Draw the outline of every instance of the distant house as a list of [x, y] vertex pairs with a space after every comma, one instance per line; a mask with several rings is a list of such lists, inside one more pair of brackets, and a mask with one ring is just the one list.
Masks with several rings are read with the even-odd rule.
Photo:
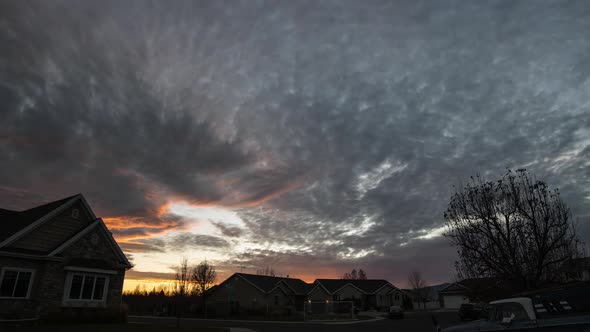
[[510, 296], [512, 293], [511, 288], [506, 284], [501, 282], [494, 278], [470, 278], [449, 284], [448, 286], [440, 290], [439, 293], [442, 307], [447, 308], [459, 308], [461, 304], [465, 303], [482, 302], [488, 302], [497, 299]]
[[564, 281], [590, 281], [590, 257], [584, 257], [582, 258], [572, 259], [565, 262], [562, 269], [564, 274]]
[[22, 211], [15, 211], [0, 209], [0, 318], [28, 318], [42, 316], [51, 311], [59, 311], [69, 308], [81, 308], [75, 310], [87, 310], [121, 303], [123, 282], [126, 271], [131, 265], [101, 219], [97, 218], [82, 195], [73, 196]]
[[387, 309], [393, 305], [402, 306], [403, 301], [402, 296], [402, 292], [386, 280], [369, 279], [365, 280], [329, 279], [317, 279], [314, 283], [314, 288], [309, 292], [308, 297], [311, 302], [332, 301], [353, 301], [357, 307], [364, 309]]
[[448, 283], [445, 283], [437, 285], [429, 286], [418, 290], [410, 289], [404, 289], [405, 294], [412, 300], [412, 309], [436, 309], [441, 308], [442, 304], [441, 303], [442, 301], [439, 295], [439, 291], [446, 288], [451, 284]]
[[463, 303], [470, 303], [470, 289], [465, 286], [459, 282], [456, 282], [451, 284], [439, 291], [439, 295], [441, 299], [441, 306], [444, 308], [454, 309], [458, 309]]
[[328, 303], [336, 301], [353, 301], [357, 307], [364, 309], [374, 308], [379, 309], [385, 309], [392, 305], [402, 305], [402, 294], [400, 290], [385, 280], [352, 280], [330, 279], [318, 279], [310, 285], [299, 279], [265, 276], [240, 273], [235, 273], [219, 285], [210, 290], [206, 295], [208, 308], [213, 310], [219, 315], [250, 313], [266, 314], [281, 311], [294, 312], [303, 311], [305, 302], [320, 303]]
[[248, 312], [255, 314], [265, 314], [280, 310], [300, 311], [303, 310], [303, 304], [307, 299], [307, 294], [313, 285], [299, 279], [267, 276], [239, 273], [235, 273], [224, 281], [207, 292], [206, 296], [207, 302], [207, 306], [218, 315], [237, 314]]

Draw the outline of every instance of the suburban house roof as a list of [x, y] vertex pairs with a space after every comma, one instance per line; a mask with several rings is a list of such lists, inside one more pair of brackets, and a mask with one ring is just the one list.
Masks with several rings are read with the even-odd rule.
[[460, 295], [467, 295], [473, 301], [483, 301], [488, 302], [493, 300], [513, 296], [513, 286], [508, 282], [499, 280], [495, 278], [470, 278], [458, 282], [452, 283], [445, 288], [439, 291], [439, 295], [451, 295], [455, 294]]
[[442, 283], [444, 284], [434, 285], [430, 286], [419, 289], [424, 292], [418, 292], [418, 290], [410, 289], [403, 289], [403, 290], [407, 295], [413, 297], [411, 298], [417, 299], [423, 296], [434, 301], [437, 301], [439, 297], [439, 292], [447, 287], [451, 284], [447, 283]]
[[394, 288], [396, 287], [392, 285], [388, 281], [384, 280], [374, 279], [358, 280], [338, 279], [317, 279], [316, 282], [320, 284], [328, 293], [332, 294], [336, 292], [347, 285], [351, 285], [354, 287], [367, 294], [373, 294], [384, 286], [389, 285]]
[[439, 293], [445, 294], [458, 293], [465, 293], [478, 290], [485, 289], [495, 286], [496, 282], [495, 278], [470, 278], [455, 282], [450, 284], [442, 289], [439, 290]]
[[59, 200], [48, 203], [22, 211], [14, 211], [0, 208], [0, 243], [33, 223], [44, 216], [61, 206], [78, 195], [74, 195]]
[[213, 291], [234, 277], [239, 277], [259, 290], [264, 293], [268, 293], [283, 284], [296, 295], [307, 295], [318, 287], [323, 289], [330, 294], [334, 294], [343, 288], [349, 285], [358, 289], [365, 294], [373, 294], [386, 286], [392, 287], [392, 290], [400, 290], [385, 280], [372, 279], [362, 280], [326, 279], [317, 279], [311, 284], [300, 279], [294, 278], [279, 277], [240, 273], [235, 273], [220, 284], [215, 286], [208, 290], [208, 293]]
[[306, 294], [309, 289], [313, 286], [304, 282], [303, 280], [294, 278], [278, 277], [249, 274], [241, 273], [234, 273], [253, 285], [260, 290], [264, 292], [269, 292], [275, 288], [281, 281], [285, 283], [294, 293], [299, 294]]
[[313, 287], [313, 284], [309, 284], [300, 279], [288, 278], [284, 278], [283, 281], [285, 283], [297, 294], [298, 294], [304, 295], [310, 292]]
[[[27, 257], [40, 257], [53, 259], [55, 255], [59, 253], [81, 238], [81, 237], [97, 227], [104, 231], [110, 245], [120, 258], [121, 262], [128, 268], [132, 266], [112, 236], [111, 232], [107, 228], [102, 219], [96, 217], [81, 193], [22, 211], [15, 211], [4, 209], [0, 209], [0, 252], [6, 253], [27, 255]], [[64, 239], [61, 244], [47, 252], [32, 250], [25, 248], [12, 248], [8, 246], [12, 243], [22, 238], [50, 220], [75, 203], [80, 203], [87, 211], [92, 221], [89, 225], [76, 233]], [[92, 265], [97, 265], [95, 261]]]

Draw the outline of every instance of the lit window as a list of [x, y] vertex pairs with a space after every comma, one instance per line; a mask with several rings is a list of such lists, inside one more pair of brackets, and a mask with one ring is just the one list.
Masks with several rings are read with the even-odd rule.
[[15, 268], [4, 268], [2, 272], [0, 288], [0, 297], [17, 298], [27, 298], [29, 297], [33, 276], [34, 271], [30, 270]]
[[106, 293], [106, 289], [108, 281], [108, 277], [104, 275], [83, 273], [73, 273], [69, 275], [69, 285], [67, 299], [72, 300], [95, 301], [104, 301]]

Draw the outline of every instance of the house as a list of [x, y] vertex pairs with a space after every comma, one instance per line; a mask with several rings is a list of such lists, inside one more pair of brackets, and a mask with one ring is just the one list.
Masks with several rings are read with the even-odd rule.
[[405, 289], [403, 290], [411, 300], [413, 309], [436, 309], [441, 308], [441, 300], [439, 296], [439, 291], [446, 288], [450, 283], [444, 283], [442, 284], [430, 286], [415, 290], [416, 289]]
[[567, 282], [572, 281], [590, 281], [590, 257], [579, 258], [571, 259], [567, 261], [563, 264], [562, 270], [564, 275], [563, 279]]
[[439, 291], [439, 296], [441, 300], [441, 306], [444, 308], [450, 308], [455, 309], [459, 308], [461, 304], [473, 302], [487, 302], [512, 295], [511, 287], [507, 284], [501, 282], [494, 278], [470, 278], [455, 282], [450, 284]]
[[0, 209], [0, 318], [31, 318], [42, 317], [50, 312], [76, 311], [91, 310], [121, 304], [123, 282], [126, 270], [132, 266], [101, 219], [97, 218], [82, 194], [72, 196], [22, 211], [15, 211]]
[[318, 279], [309, 284], [299, 279], [256, 275], [241, 273], [235, 273], [219, 285], [208, 291], [206, 295], [208, 311], [212, 310], [218, 315], [238, 315], [244, 313], [254, 314], [290, 313], [303, 311], [305, 303], [329, 303], [337, 301], [351, 301], [358, 307], [364, 309], [386, 309], [393, 305], [402, 305], [402, 294], [400, 290], [385, 280], [352, 280], [330, 279]]
[[312, 286], [299, 279], [238, 273], [234, 274], [221, 283], [207, 292], [206, 296], [207, 310], [213, 312], [218, 315], [235, 315], [245, 313], [249, 313], [253, 315], [260, 314], [269, 314], [279, 311], [285, 312], [302, 311], [304, 302], [307, 300], [307, 294]]
[[371, 279], [361, 280], [335, 279], [317, 279], [314, 283], [314, 288], [308, 293], [308, 298], [311, 302], [334, 301], [353, 301], [357, 307], [364, 309], [379, 309], [384, 310], [393, 305], [402, 306], [403, 301], [402, 296], [402, 292], [386, 280]]

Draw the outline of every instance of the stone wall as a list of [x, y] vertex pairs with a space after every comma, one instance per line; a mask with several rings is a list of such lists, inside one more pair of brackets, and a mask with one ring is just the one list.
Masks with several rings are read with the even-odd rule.
[[26, 268], [35, 270], [31, 292], [28, 299], [0, 299], [0, 316], [13, 316], [20, 312], [29, 317], [42, 316], [49, 312], [61, 310], [67, 273], [64, 269], [70, 260], [76, 258], [99, 259], [104, 261], [112, 267], [101, 268], [118, 271], [116, 275], [109, 275], [109, 283], [105, 305], [121, 305], [123, 283], [126, 269], [120, 267], [120, 258], [114, 251], [105, 233], [101, 228], [97, 227], [94, 231], [90, 232], [66, 249], [58, 257], [59, 261], [49, 260], [37, 260], [8, 257], [0, 257], [0, 267]]

